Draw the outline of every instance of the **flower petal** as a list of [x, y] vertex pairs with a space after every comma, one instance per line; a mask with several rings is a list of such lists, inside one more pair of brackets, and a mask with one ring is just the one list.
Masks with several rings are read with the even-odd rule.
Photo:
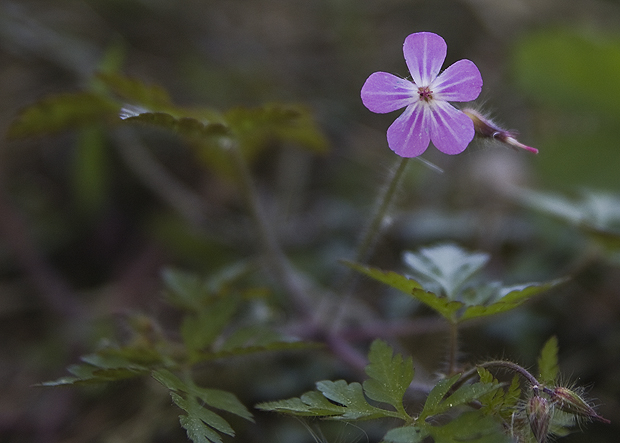
[[363, 104], [371, 111], [377, 113], [387, 113], [404, 107], [418, 99], [417, 87], [409, 81], [385, 72], [376, 72], [371, 74], [364, 84], [361, 91], [361, 96]]
[[434, 98], [439, 100], [463, 102], [474, 100], [479, 96], [483, 83], [481, 75], [475, 64], [469, 60], [459, 60], [453, 64], [440, 74], [432, 84], [431, 88]]
[[445, 59], [447, 51], [447, 45], [443, 38], [436, 34], [425, 32], [410, 34], [405, 40], [403, 47], [404, 57], [415, 84], [419, 86], [428, 86], [437, 76]]
[[437, 149], [446, 154], [452, 155], [462, 153], [472, 140], [475, 134], [473, 121], [465, 114], [444, 101], [436, 101], [430, 121], [430, 136], [433, 143]]
[[429, 125], [429, 118], [432, 118], [430, 107], [420, 102], [416, 102], [406, 108], [405, 112], [394, 121], [387, 131], [388, 146], [397, 154], [402, 157], [415, 157], [422, 154], [427, 148], [430, 140]]

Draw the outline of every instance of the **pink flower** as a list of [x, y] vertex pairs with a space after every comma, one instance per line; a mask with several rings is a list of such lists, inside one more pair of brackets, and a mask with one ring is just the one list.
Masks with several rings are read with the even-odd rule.
[[421, 155], [427, 148], [430, 140], [442, 152], [450, 155], [461, 153], [473, 139], [475, 132], [473, 120], [449, 104], [448, 101], [465, 102], [477, 99], [483, 84], [481, 75], [475, 64], [469, 60], [459, 60], [438, 75], [446, 56], [447, 46], [443, 38], [433, 33], [422, 32], [409, 35], [405, 40], [403, 47], [404, 57], [412, 77], [412, 81], [406, 80], [385, 72], [375, 72], [366, 81], [361, 91], [361, 97], [364, 105], [371, 111], [377, 113], [387, 113], [406, 107], [404, 111], [387, 130], [388, 146], [400, 157], [415, 157]]

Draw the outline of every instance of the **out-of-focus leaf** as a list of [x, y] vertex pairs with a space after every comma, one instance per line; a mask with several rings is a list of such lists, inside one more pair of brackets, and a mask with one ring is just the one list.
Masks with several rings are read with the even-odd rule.
[[405, 276], [392, 271], [385, 271], [374, 267], [343, 260], [341, 262], [352, 269], [363, 274], [364, 274], [373, 279], [388, 285], [410, 296], [414, 289], [422, 289], [422, 286], [416, 281]]
[[538, 367], [540, 376], [539, 381], [545, 384], [552, 384], [556, 382], [559, 373], [558, 358], [558, 341], [556, 336], [552, 336], [545, 344], [542, 349], [538, 361]]
[[476, 318], [498, 314], [511, 310], [517, 307], [534, 296], [546, 291], [564, 282], [564, 278], [544, 283], [528, 283], [516, 286], [502, 288], [497, 301], [487, 305], [477, 305], [467, 307], [463, 313], [459, 318], [459, 321], [463, 321]]
[[172, 106], [167, 91], [159, 85], [145, 83], [141, 80], [132, 78], [113, 72], [101, 72], [96, 75], [96, 79], [105, 85], [120, 98], [124, 101], [150, 109], [158, 111], [161, 110], [167, 110]]
[[189, 117], [177, 117], [165, 112], [149, 112], [147, 109], [130, 107], [125, 106], [121, 111], [120, 116], [121, 120], [131, 123], [138, 123], [169, 130], [189, 139], [205, 139], [227, 135], [230, 131], [225, 125], [219, 122], [205, 122]]
[[222, 344], [222, 345], [217, 348], [222, 351], [233, 351], [236, 349], [252, 346], [266, 346], [272, 343], [282, 341], [283, 336], [272, 329], [265, 326], [256, 325], [252, 326], [239, 328], [226, 338]]
[[112, 122], [116, 120], [120, 109], [120, 105], [97, 94], [85, 92], [60, 94], [49, 96], [38, 102], [22, 110], [15, 120], [11, 124], [7, 133], [8, 137], [13, 139], [31, 136], [54, 133], [69, 129], [73, 129], [106, 121]]
[[206, 282], [194, 274], [168, 268], [162, 272], [162, 277], [166, 286], [165, 291], [166, 298], [174, 305], [181, 308], [197, 311], [207, 303], [208, 298], [212, 295], [208, 289]]
[[404, 262], [415, 272], [415, 276], [420, 278], [425, 289], [436, 293], [445, 295], [449, 300], [455, 300], [464, 284], [482, 268], [489, 261], [489, 255], [485, 253], [471, 252], [465, 250], [454, 244], [443, 244], [421, 249], [417, 252], [405, 252], [403, 256]]
[[286, 105], [273, 103], [257, 108], [248, 108], [240, 107], [231, 109], [225, 113], [225, 120], [244, 146], [263, 144], [272, 140], [290, 142], [317, 153], [327, 153], [327, 141], [314, 122], [308, 109], [301, 106]]
[[198, 350], [192, 353], [191, 358], [192, 363], [196, 363], [216, 360], [226, 358], [251, 354], [278, 351], [287, 351], [309, 349], [319, 349], [324, 345], [313, 342], [297, 342], [277, 341], [264, 345], [254, 345], [231, 348], [223, 350], [212, 351], [206, 350]]
[[190, 352], [197, 351], [205, 348], [212, 344], [222, 331], [228, 324], [239, 308], [240, 304], [240, 297], [231, 295], [229, 296], [217, 297], [206, 307], [196, 314], [189, 314], [185, 316], [181, 326], [181, 333], [184, 342]]
[[403, 396], [414, 378], [414, 371], [412, 358], [403, 359], [401, 354], [393, 355], [393, 349], [381, 340], [375, 340], [371, 346], [369, 354], [369, 363], [364, 370], [370, 378], [363, 383], [364, 393], [371, 399], [376, 401], [390, 404], [400, 413], [405, 420], [409, 418], [403, 406]]

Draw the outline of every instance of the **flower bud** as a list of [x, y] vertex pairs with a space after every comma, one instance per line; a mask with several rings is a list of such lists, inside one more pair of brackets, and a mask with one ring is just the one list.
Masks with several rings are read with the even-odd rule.
[[548, 394], [552, 402], [559, 410], [592, 420], [596, 420], [605, 423], [610, 423], [610, 421], [597, 414], [595, 410], [577, 393], [565, 387], [556, 387], [552, 389], [545, 388], [545, 393]]
[[476, 134], [477, 135], [484, 138], [492, 138], [516, 148], [521, 148], [533, 153], [537, 154], [538, 150], [532, 147], [524, 145], [517, 140], [515, 132], [502, 129], [489, 119], [485, 117], [480, 113], [470, 108], [466, 108], [461, 110], [473, 121]]
[[535, 438], [537, 443], [546, 443], [549, 432], [549, 426], [551, 419], [551, 407], [548, 400], [542, 396], [535, 395], [529, 399], [526, 405], [526, 411], [531, 430]]

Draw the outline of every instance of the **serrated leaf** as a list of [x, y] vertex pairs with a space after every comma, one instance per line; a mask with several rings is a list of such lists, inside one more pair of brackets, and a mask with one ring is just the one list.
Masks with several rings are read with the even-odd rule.
[[167, 369], [161, 368], [151, 372], [151, 376], [160, 383], [171, 391], [188, 392], [189, 388], [185, 383], [170, 371]]
[[186, 430], [188, 438], [195, 443], [222, 443], [222, 439], [218, 433], [207, 426], [200, 419], [196, 417], [185, 415], [180, 415], [179, 420], [182, 427]]
[[416, 277], [422, 277], [429, 286], [424, 287], [428, 290], [445, 295], [449, 300], [455, 300], [464, 284], [476, 274], [489, 260], [489, 254], [467, 251], [454, 244], [442, 244], [435, 246], [421, 249], [417, 252], [404, 252], [403, 257], [405, 262], [416, 273]]
[[317, 389], [328, 399], [346, 407], [346, 411], [338, 418], [347, 419], [368, 419], [384, 417], [388, 416], [387, 411], [371, 406], [365, 399], [361, 385], [355, 382], [349, 384], [342, 379], [337, 381], [321, 381], [316, 383]]
[[552, 288], [566, 281], [564, 278], [544, 283], [528, 283], [516, 286], [506, 287], [501, 289], [497, 301], [487, 305], [468, 306], [459, 318], [459, 322], [471, 319], [493, 315], [509, 311], [519, 306], [531, 298]]
[[346, 413], [346, 407], [332, 403], [320, 393], [316, 391], [311, 391], [304, 394], [299, 398], [294, 398], [283, 400], [259, 403], [255, 407], [261, 410], [278, 412], [302, 416], [324, 417], [341, 416]]
[[559, 374], [558, 357], [558, 341], [556, 336], [552, 336], [545, 344], [542, 349], [538, 361], [539, 375], [540, 375], [539, 379], [542, 383], [551, 385], [555, 382]]
[[174, 392], [170, 393], [174, 403], [180, 408], [187, 412], [189, 417], [195, 420], [197, 419], [201, 421], [206, 425], [218, 431], [231, 436], [236, 434], [228, 422], [220, 416], [212, 411], [203, 407], [197, 403], [196, 399], [192, 396], [185, 398]]
[[427, 397], [422, 412], [420, 413], [419, 420], [424, 420], [428, 417], [437, 414], [439, 410], [439, 405], [450, 389], [458, 380], [461, 374], [457, 374], [448, 379], [443, 379], [437, 382]]
[[472, 402], [489, 393], [500, 389], [501, 385], [494, 383], [485, 383], [480, 382], [461, 386], [453, 393], [439, 403], [435, 410], [435, 413], [441, 413], [451, 408]]
[[229, 130], [225, 125], [220, 122], [216, 122], [200, 121], [194, 118], [188, 117], [177, 117], [165, 112], [150, 112], [144, 108], [137, 108], [126, 106], [121, 110], [120, 117], [123, 121], [130, 123], [138, 123], [163, 129], [169, 130], [189, 139], [207, 139], [211, 137], [218, 137], [230, 134]]
[[414, 376], [413, 362], [411, 357], [405, 359], [399, 354], [393, 355], [393, 349], [381, 340], [375, 340], [371, 346], [369, 354], [369, 363], [364, 370], [371, 379], [364, 381], [363, 386], [365, 394], [371, 399], [376, 401], [391, 404], [405, 419], [410, 418], [405, 411], [402, 402], [405, 392], [412, 381]]
[[403, 426], [405, 427], [394, 428], [387, 432], [383, 439], [383, 442], [388, 443], [422, 443], [429, 434], [426, 430], [417, 426]]
[[199, 387], [192, 385], [189, 392], [201, 399], [206, 404], [214, 408], [226, 411], [253, 422], [252, 414], [248, 410], [238, 399], [233, 393], [217, 389]]
[[107, 120], [113, 120], [119, 111], [120, 105], [104, 97], [93, 93], [80, 92], [78, 93], [68, 93], [49, 96], [34, 104], [22, 110], [9, 127], [7, 137], [13, 139], [38, 135], [54, 133], [96, 123]]

